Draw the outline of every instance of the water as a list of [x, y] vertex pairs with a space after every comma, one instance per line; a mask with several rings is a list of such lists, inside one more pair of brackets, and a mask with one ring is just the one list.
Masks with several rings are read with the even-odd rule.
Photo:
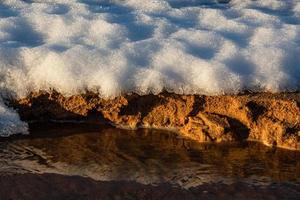
[[[166, 131], [141, 129], [136, 131], [122, 130], [100, 125], [74, 124], [34, 124], [30, 126], [31, 135], [11, 137], [0, 141], [0, 188], [7, 188], [13, 179], [14, 184], [21, 183], [23, 179], [31, 182], [34, 178], [47, 176], [47, 181], [54, 181], [53, 177], [61, 177], [69, 183], [78, 184], [82, 187], [89, 185], [78, 180], [85, 179], [96, 181], [88, 184], [97, 185], [103, 182], [109, 184], [121, 184], [124, 180], [126, 184], [140, 184], [132, 188], [143, 187], [139, 185], [150, 185], [149, 187], [160, 187], [167, 184], [168, 191], [176, 188], [181, 191], [191, 191], [199, 188], [205, 194], [213, 188], [219, 187], [219, 191], [229, 191], [227, 187], [237, 185], [231, 189], [233, 194], [237, 191], [248, 196], [249, 188], [255, 188], [256, 192], [267, 189], [263, 194], [274, 195], [273, 191], [285, 191], [286, 198], [297, 198], [300, 194], [300, 152], [269, 148], [257, 143], [249, 142], [243, 143], [212, 145], [214, 144], [201, 144], [187, 139], [181, 138], [174, 133]], [[42, 185], [46, 182], [38, 179], [33, 184]], [[21, 188], [28, 187], [25, 183]], [[60, 181], [58, 186], [64, 182]], [[24, 176], [28, 178], [19, 178]], [[206, 189], [202, 190], [205, 185]]]

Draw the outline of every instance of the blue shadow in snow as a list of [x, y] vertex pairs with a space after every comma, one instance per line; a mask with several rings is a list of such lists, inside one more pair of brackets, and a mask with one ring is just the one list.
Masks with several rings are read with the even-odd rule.
[[251, 7], [251, 8], [259, 11], [265, 14], [273, 16], [278, 17], [284, 22], [288, 24], [297, 25], [299, 25], [300, 23], [300, 19], [294, 16], [293, 15], [293, 10], [292, 12], [293, 7], [291, 2], [287, 7], [280, 10], [274, 10], [270, 8], [263, 8], [256, 6]]
[[169, 5], [173, 8], [177, 8], [178, 9], [186, 7], [197, 7], [201, 6], [203, 7], [220, 8], [224, 8], [224, 4], [228, 3], [231, 1], [229, 0], [170, 0], [172, 1], [168, 1]]
[[97, 13], [104, 13], [119, 14], [123, 14], [131, 12], [131, 9], [125, 7], [120, 5], [114, 4], [113, 2], [109, 1], [104, 1], [86, 0], [78, 0], [78, 2], [83, 3], [87, 5], [89, 10], [92, 12]]
[[190, 54], [196, 57], [207, 60], [208, 59], [212, 59], [214, 57], [216, 50], [215, 50], [212, 48], [206, 47], [202, 47], [192, 44], [186, 44], [186, 46], [185, 51]]
[[155, 42], [148, 42], [148, 40], [145, 44], [144, 42], [137, 44], [134, 48], [134, 53], [126, 53], [126, 57], [129, 63], [133, 65], [133, 66], [137, 66], [145, 68], [149, 67], [150, 65], [152, 54], [153, 52], [157, 52], [162, 48], [161, 45]]
[[218, 33], [226, 39], [227, 39], [233, 42], [238, 46], [243, 48], [248, 46], [249, 44], [249, 39], [251, 36], [251, 34], [247, 32], [248, 33], [239, 33], [224, 31], [215, 31]]
[[230, 70], [236, 74], [240, 75], [241, 76], [248, 76], [254, 73], [255, 68], [254, 64], [244, 58], [245, 57], [240, 56], [236, 56], [229, 60], [228, 60], [225, 62], [227, 66]]
[[4, 5], [1, 5], [1, 2], [0, 4], [0, 18], [4, 18], [16, 16], [18, 15], [18, 13], [10, 8]]
[[83, 3], [87, 5], [89, 10], [92, 12], [97, 13], [109, 13], [108, 19], [107, 19], [110, 23], [114, 23], [122, 25], [126, 27], [128, 32], [128, 38], [132, 41], [138, 41], [146, 39], [151, 37], [153, 33], [153, 27], [148, 25], [137, 23], [136, 17], [132, 9], [125, 7], [121, 5], [114, 4], [113, 2], [107, 1], [79, 0], [80, 3]]
[[121, 15], [111, 15], [108, 19], [109, 22], [112, 23], [116, 23], [122, 25], [126, 27], [128, 32], [128, 38], [132, 41], [138, 41], [150, 38], [152, 36], [154, 28], [155, 27], [144, 24], [139, 23], [136, 21], [136, 17], [135, 14], [131, 13], [127, 14]]
[[52, 5], [54, 6], [50, 8], [47, 12], [49, 14], [62, 15], [68, 13], [70, 9], [69, 7], [63, 4], [54, 4], [56, 5]]
[[208, 60], [213, 58], [217, 50], [216, 51], [213, 47], [205, 46], [201, 46], [184, 39], [180, 39], [182, 38], [176, 40], [178, 41], [184, 45], [185, 52], [189, 54], [199, 58], [202, 59]]
[[6, 45], [10, 47], [23, 47], [21, 46], [28, 47], [35, 47], [43, 44], [43, 39], [42, 35], [36, 32], [32, 27], [32, 26], [25, 21], [24, 20], [22, 21], [17, 21], [14, 25], [7, 28], [7, 29], [3, 31], [6, 32], [10, 35], [9, 41], [8, 41], [1, 45]]
[[50, 50], [57, 52], [63, 52], [69, 49], [68, 47], [61, 45], [52, 45], [48, 47]]

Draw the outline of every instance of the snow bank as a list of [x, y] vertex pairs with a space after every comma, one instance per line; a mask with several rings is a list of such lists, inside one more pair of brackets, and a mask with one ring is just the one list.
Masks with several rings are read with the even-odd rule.
[[33, 0], [1, 0], [0, 7], [0, 90], [3, 95], [7, 94], [19, 97], [27, 95], [30, 91], [54, 89], [66, 95], [90, 91], [98, 92], [101, 97], [109, 98], [128, 92], [136, 92], [140, 94], [158, 93], [164, 89], [173, 92], [183, 94], [211, 94], [236, 93], [243, 90], [266, 91], [274, 92], [296, 90], [300, 89], [300, 1], [294, 0], [191, 0]]

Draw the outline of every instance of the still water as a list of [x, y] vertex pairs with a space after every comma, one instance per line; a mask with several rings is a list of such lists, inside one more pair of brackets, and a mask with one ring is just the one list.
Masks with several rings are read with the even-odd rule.
[[[168, 131], [143, 129], [133, 131], [118, 129], [106, 126], [82, 124], [32, 124], [30, 136], [19, 136], [0, 140], [0, 176], [13, 178], [25, 174], [50, 174], [74, 177], [88, 178], [94, 181], [126, 181], [145, 185], [158, 186], [163, 183], [171, 187], [181, 188], [186, 191], [205, 185], [230, 185], [238, 183], [250, 187], [266, 187], [279, 188], [284, 191], [291, 190], [291, 197], [296, 198], [300, 195], [300, 153], [281, 149], [273, 149], [257, 143], [251, 142], [227, 144], [203, 144], [179, 137], [174, 133]], [[5, 184], [4, 180], [0, 184]]]

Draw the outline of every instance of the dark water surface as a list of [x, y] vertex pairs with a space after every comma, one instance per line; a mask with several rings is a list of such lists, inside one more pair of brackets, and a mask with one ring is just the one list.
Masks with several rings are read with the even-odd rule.
[[235, 144], [222, 144], [218, 145], [204, 144], [181, 138], [168, 131], [143, 129], [135, 131], [122, 130], [105, 126], [81, 124], [32, 124], [31, 129], [31, 135], [0, 139], [0, 199], [122, 199], [252, 199], [300, 199], [300, 152], [269, 148], [257, 143], [250, 142]]

